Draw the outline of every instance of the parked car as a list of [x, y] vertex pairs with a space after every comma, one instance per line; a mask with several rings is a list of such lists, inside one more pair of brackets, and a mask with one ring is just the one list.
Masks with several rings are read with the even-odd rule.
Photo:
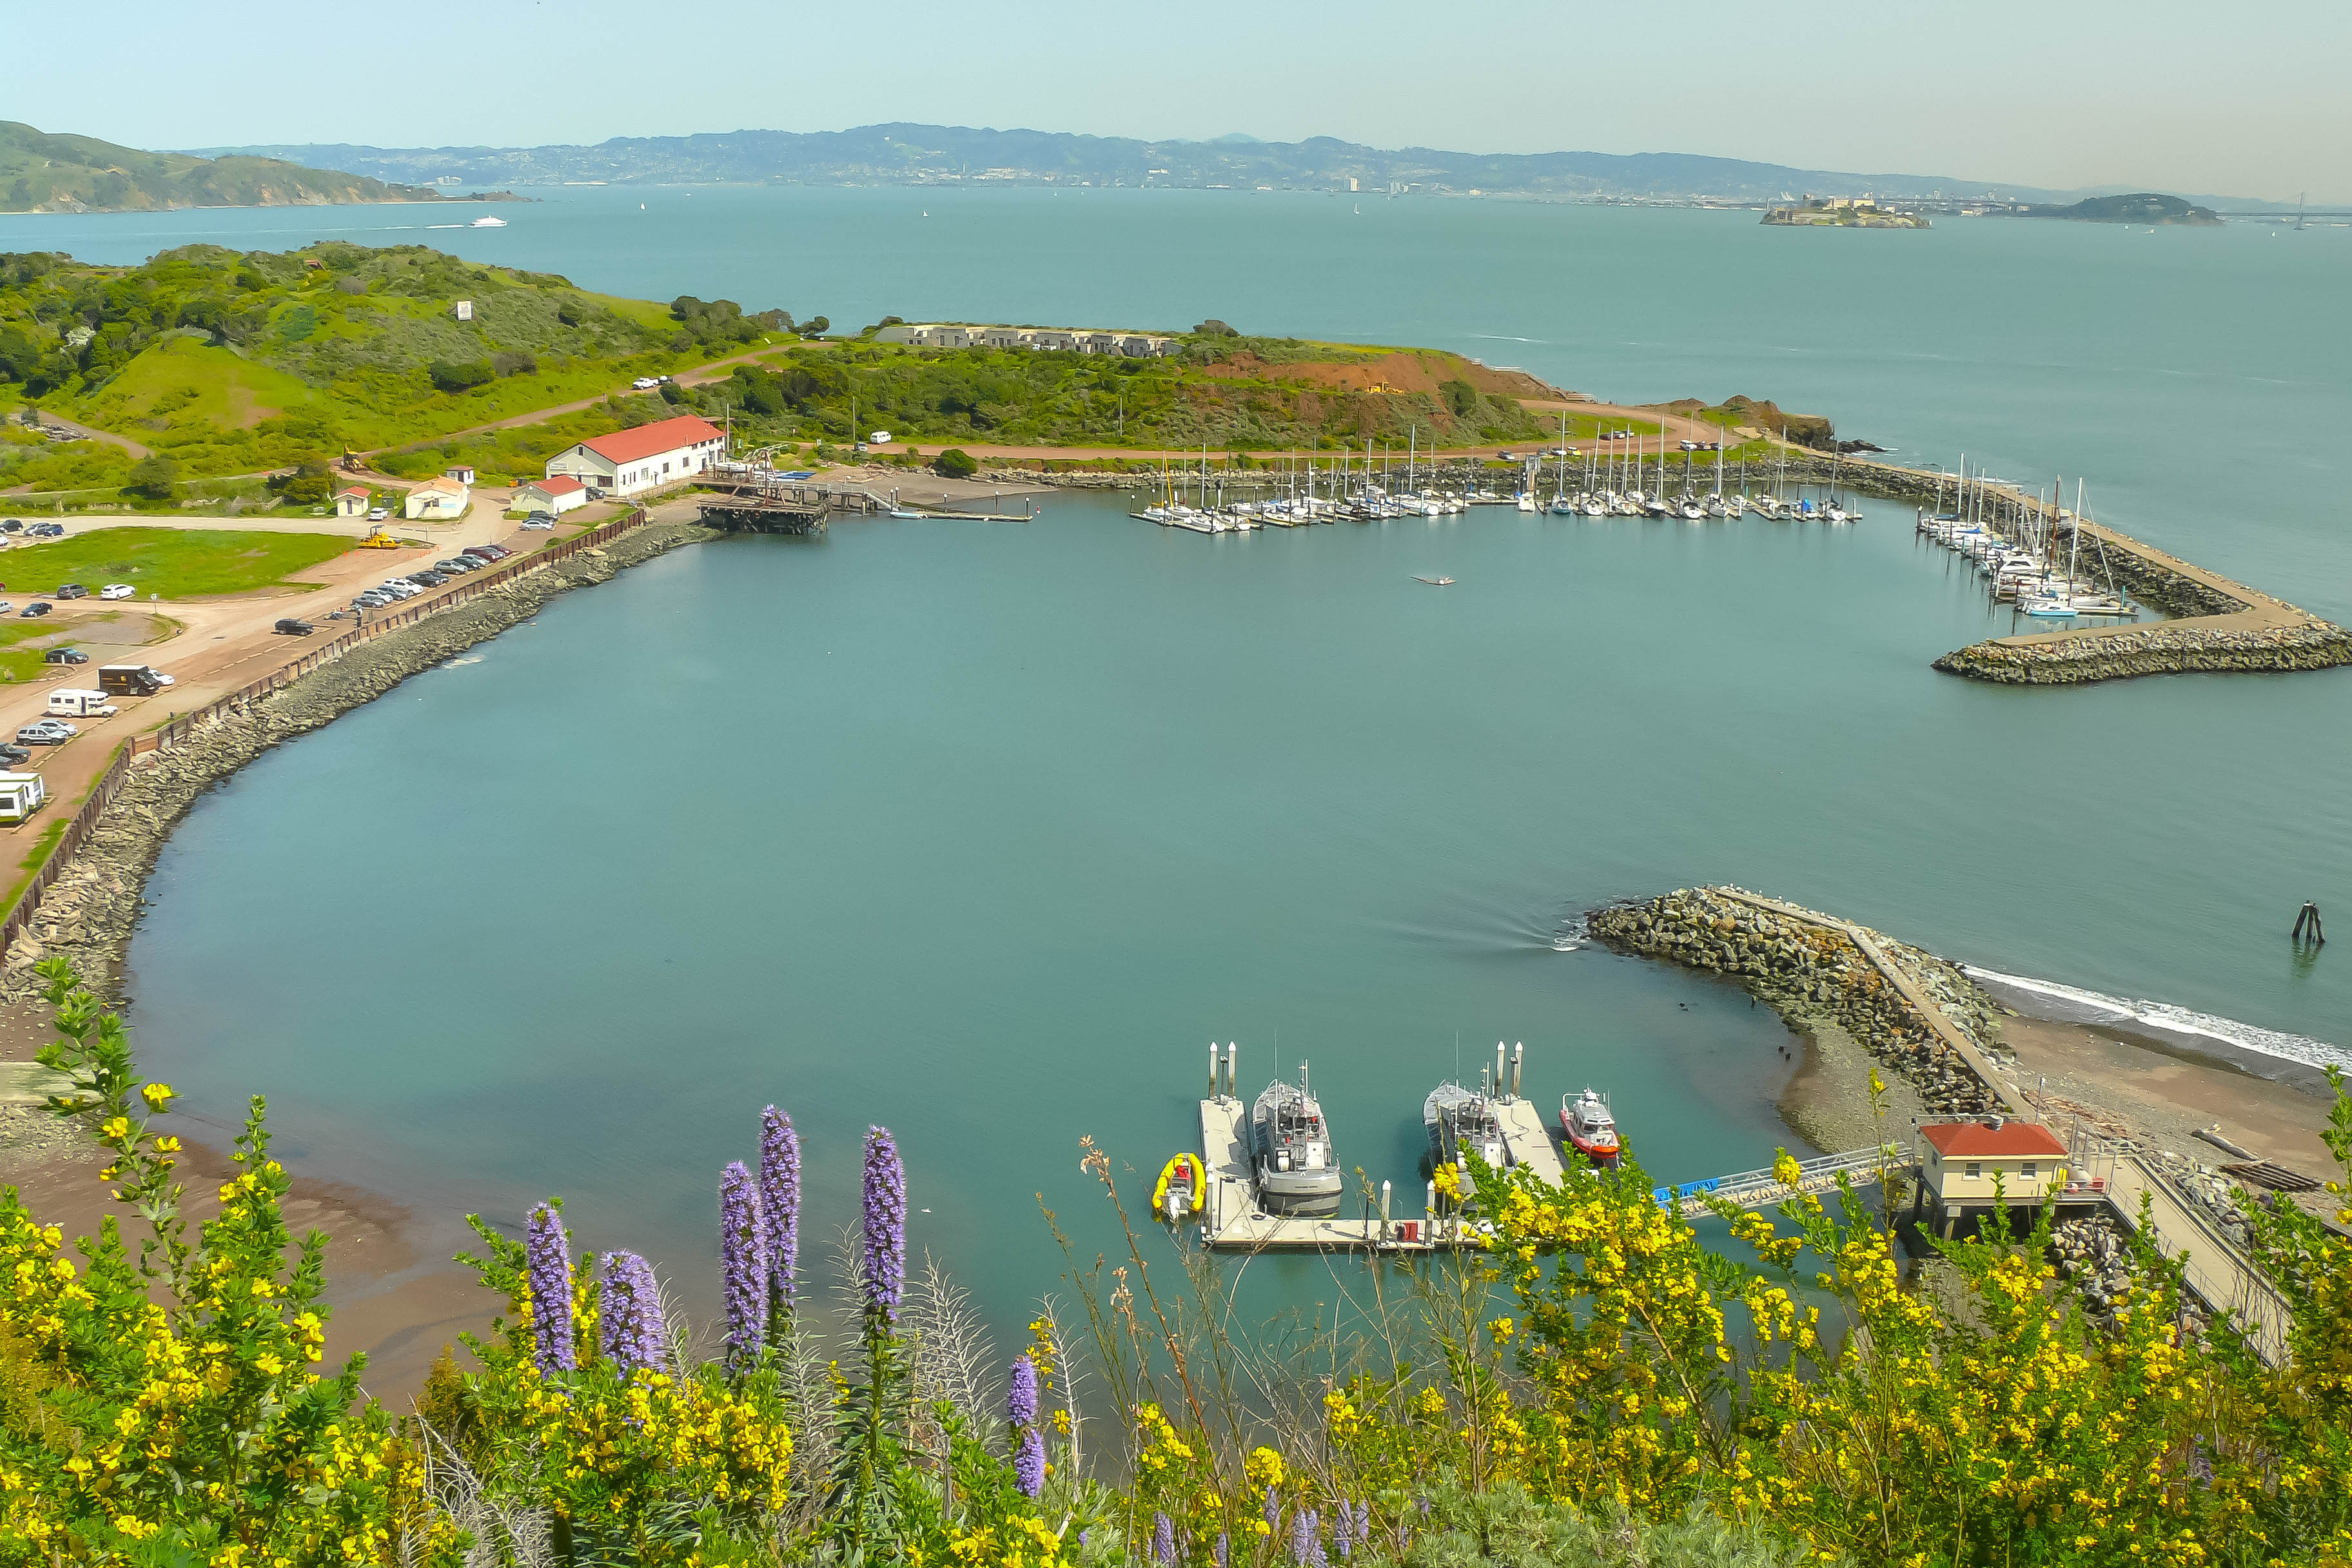
[[551, 518], [532, 518], [523, 521], [520, 526], [524, 530], [551, 530], [556, 525]]
[[69, 601], [89, 597], [90, 593], [86, 586], [79, 584], [64, 584], [58, 589], [53, 596], [58, 599]]
[[367, 515], [367, 519], [370, 522], [380, 523], [388, 521], [391, 515], [388, 509], [377, 508], [372, 510]]
[[472, 558], [460, 556], [435, 563], [436, 569], [460, 573], [479, 569], [481, 563]]
[[475, 555], [494, 562], [506, 558], [514, 552], [506, 547], [492, 543], [488, 543], [470, 547], [463, 552]]
[[427, 588], [436, 588], [451, 580], [451, 575], [430, 570], [425, 570], [414, 574], [411, 580]]
[[46, 616], [50, 613], [52, 607], [47, 602], [35, 601], [30, 603], [19, 613], [20, 618], [29, 618]]
[[1508, 461], [1516, 460], [1516, 454], [1511, 449], [1498, 449], [1496, 456], [1498, 460]]
[[402, 581], [394, 580], [379, 585], [381, 590], [394, 598], [404, 600], [408, 597], [415, 596], [420, 590], [414, 585]]
[[26, 526], [21, 520], [11, 518], [0, 521], [0, 532], [13, 533], [22, 531]]
[[642, 376], [632, 381], [632, 388], [638, 391], [650, 390], [659, 386], [659, 378]]
[[0, 742], [0, 764], [15, 766], [28, 763], [33, 753], [29, 748], [10, 742]]
[[61, 720], [43, 719], [22, 727], [16, 732], [17, 742], [26, 745], [61, 744], [78, 733], [76, 727]]
[[62, 537], [66, 531], [61, 523], [43, 521], [27, 525], [25, 530], [26, 536], [50, 538]]
[[44, 653], [44, 662], [48, 664], [68, 665], [87, 664], [89, 657], [79, 648], [68, 647], [51, 647]]
[[126, 600], [133, 597], [135, 591], [131, 585], [121, 584], [104, 584], [98, 596], [103, 600]]
[[273, 632], [278, 635], [304, 636], [313, 635], [315, 628], [310, 622], [295, 617], [285, 617], [278, 619], [273, 627]]

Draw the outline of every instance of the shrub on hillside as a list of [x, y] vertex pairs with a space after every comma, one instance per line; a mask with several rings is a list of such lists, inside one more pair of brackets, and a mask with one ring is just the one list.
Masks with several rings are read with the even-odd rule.
[[487, 384], [495, 379], [498, 374], [491, 361], [487, 359], [460, 362], [436, 359], [427, 365], [428, 375], [436, 387], [446, 393], [460, 393]]
[[977, 462], [961, 448], [951, 447], [944, 450], [933, 460], [933, 469], [942, 477], [952, 479], [968, 479], [979, 470]]
[[124, 489], [133, 495], [159, 500], [170, 500], [173, 495], [178, 468], [173, 458], [155, 454], [140, 459], [131, 466]]

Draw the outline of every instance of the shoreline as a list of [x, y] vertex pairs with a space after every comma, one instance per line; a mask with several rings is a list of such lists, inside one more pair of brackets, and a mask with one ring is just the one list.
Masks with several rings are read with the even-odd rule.
[[[562, 593], [610, 580], [626, 568], [719, 534], [691, 521], [656, 521], [356, 647], [284, 687], [202, 727], [179, 746], [142, 753], [0, 964], [0, 1053], [26, 1059], [54, 1035], [34, 963], [51, 954], [73, 958], [89, 989], [114, 1006], [135, 1001], [118, 994], [147, 879], [177, 823], [205, 793], [276, 745], [322, 727], [459, 653], [525, 621]], [[374, 1189], [293, 1171], [286, 1208], [289, 1227], [328, 1231], [328, 1359], [368, 1352], [364, 1386], [394, 1406], [421, 1391], [430, 1363], [461, 1330], [483, 1327], [498, 1307], [441, 1244], [462, 1235], [462, 1225], [424, 1215]], [[95, 1177], [96, 1148], [79, 1129], [37, 1108], [7, 1107], [0, 1117], [0, 1176], [46, 1222], [85, 1236], [110, 1215], [135, 1225]], [[183, 1139], [187, 1214], [196, 1220], [214, 1213], [236, 1130], [208, 1124], [171, 1128]], [[135, 1036], [135, 1006], [125, 1016]]]
[[149, 872], [174, 826], [203, 793], [272, 747], [324, 725], [385, 693], [404, 679], [519, 624], [562, 593], [612, 579], [620, 571], [682, 545], [718, 536], [698, 522], [655, 521], [597, 547], [523, 574], [483, 594], [351, 649], [278, 689], [202, 725], [179, 744], [134, 755], [120, 790], [96, 818], [84, 847], [65, 865], [0, 963], [0, 1006], [37, 1000], [43, 987], [30, 966], [49, 955], [73, 958], [87, 984], [102, 996], [115, 992]]

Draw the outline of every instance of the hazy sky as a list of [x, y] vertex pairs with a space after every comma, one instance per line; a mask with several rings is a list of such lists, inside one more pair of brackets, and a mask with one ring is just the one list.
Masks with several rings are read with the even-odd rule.
[[1685, 151], [1864, 173], [1915, 173], [2060, 188], [2114, 184], [2183, 192], [2352, 200], [2352, 102], [2340, 74], [2352, 51], [2352, 3], [2307, 0], [2223, 6], [2177, 0], [2021, 0], [1625, 4], [1234, 0], [792, 5], [730, 0], [650, 5], [621, 0], [411, 0], [391, 6], [247, 0], [231, 7], [121, 0], [100, 10], [0, 0], [11, 68], [0, 117], [152, 148], [278, 142], [513, 145], [751, 128], [825, 130], [896, 120], [1158, 137], [1333, 135], [1370, 143], [1481, 151]]

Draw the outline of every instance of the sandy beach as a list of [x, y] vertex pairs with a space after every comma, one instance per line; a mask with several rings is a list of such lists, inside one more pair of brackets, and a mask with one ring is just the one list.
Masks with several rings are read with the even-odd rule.
[[[2215, 1167], [2235, 1163], [2239, 1157], [2193, 1134], [2210, 1128], [2252, 1154], [2323, 1183], [2341, 1176], [2323, 1138], [2332, 1100], [2302, 1080], [2280, 1081], [2256, 1075], [2224, 1058], [2196, 1054], [2171, 1043], [2101, 1026], [2007, 1016], [2001, 1017], [2000, 1047], [2015, 1060], [2009, 1079], [2054, 1129], [2083, 1121], [2100, 1132]], [[1884, 1071], [1883, 1119], [1873, 1123], [1866, 1086], [1873, 1061], [1867, 1051], [1835, 1025], [1810, 1023], [1795, 1026], [1805, 1042], [1803, 1059], [1780, 1099], [1781, 1113], [1792, 1130], [1826, 1151], [1859, 1147], [1880, 1134], [1907, 1143], [1912, 1128], [1927, 1120], [1912, 1086]]]
[[[365, 1389], [394, 1409], [404, 1412], [441, 1349], [465, 1330], [482, 1331], [500, 1304], [444, 1251], [425, 1249], [425, 1237], [445, 1237], [448, 1229], [376, 1193], [297, 1174], [283, 1207], [289, 1226], [298, 1237], [313, 1229], [326, 1235], [327, 1363], [336, 1365], [353, 1352], [366, 1352]], [[101, 1152], [76, 1128], [36, 1106], [0, 1106], [0, 1185], [11, 1186], [39, 1220], [63, 1227], [66, 1237], [94, 1236], [110, 1214], [121, 1222], [134, 1254], [142, 1226], [110, 1197], [111, 1184], [100, 1179]], [[197, 1140], [199, 1135], [165, 1119], [158, 1125], [183, 1137], [185, 1151], [178, 1173], [186, 1188], [183, 1211], [194, 1226], [219, 1213], [218, 1188], [235, 1171], [226, 1147]]]

